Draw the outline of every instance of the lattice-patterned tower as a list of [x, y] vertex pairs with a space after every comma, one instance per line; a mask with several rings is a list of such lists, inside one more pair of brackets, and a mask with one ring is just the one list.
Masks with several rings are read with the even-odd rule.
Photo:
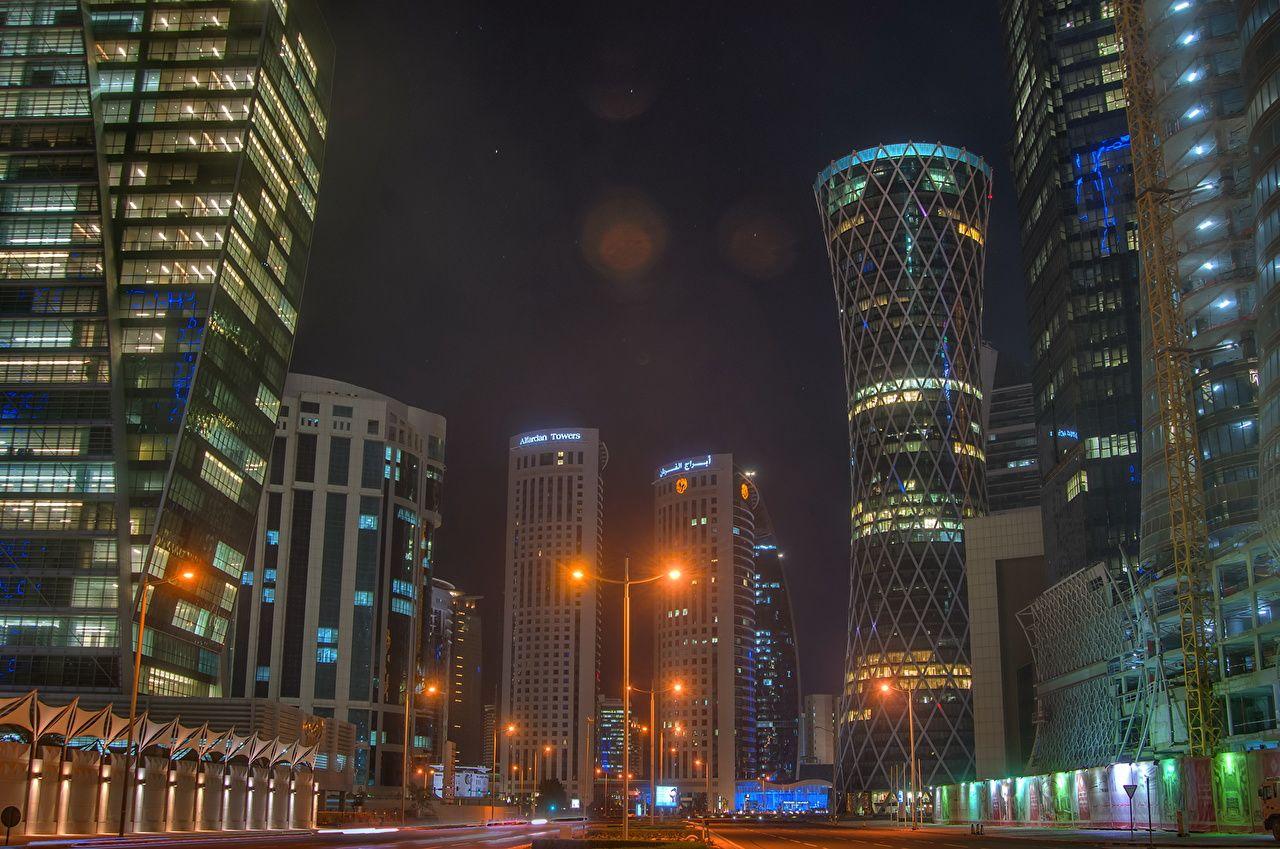
[[927, 786], [973, 777], [973, 726], [963, 532], [964, 518], [985, 512], [980, 343], [983, 274], [991, 171], [982, 159], [963, 150], [934, 143], [907, 143], [867, 148], [836, 161], [820, 173], [814, 187], [828, 248], [844, 346], [851, 462], [852, 506], [850, 620], [840, 727], [839, 786], [850, 794], [890, 788], [890, 771], [910, 760], [907, 705], [899, 692], [882, 693], [879, 685], [887, 680], [913, 698], [921, 779]]

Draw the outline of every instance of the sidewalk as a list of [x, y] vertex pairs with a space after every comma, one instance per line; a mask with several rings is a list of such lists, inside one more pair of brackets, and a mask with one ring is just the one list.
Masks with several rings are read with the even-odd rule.
[[[1160, 847], [1250, 847], [1254, 849], [1277, 845], [1275, 838], [1268, 833], [1193, 833], [1186, 837], [1178, 837], [1175, 832], [1157, 830], [1149, 837], [1146, 829], [1137, 829], [1132, 833], [1126, 829], [1085, 829], [1041, 827], [999, 826], [987, 825], [980, 837], [1035, 841], [1041, 843], [1119, 847], [1155, 846]], [[965, 825], [925, 825], [927, 830], [943, 830], [960, 836], [969, 837], [969, 827]]]

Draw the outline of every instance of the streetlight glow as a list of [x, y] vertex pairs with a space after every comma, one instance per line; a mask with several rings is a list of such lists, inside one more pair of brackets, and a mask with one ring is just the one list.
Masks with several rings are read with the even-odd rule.
[[682, 575], [681, 570], [677, 568], [673, 568], [668, 571], [667, 576], [670, 580], [675, 581], [680, 579]]
[[585, 572], [581, 568], [577, 568], [572, 571], [571, 575], [572, 579], [576, 581], [580, 581], [584, 580], [585, 576]]

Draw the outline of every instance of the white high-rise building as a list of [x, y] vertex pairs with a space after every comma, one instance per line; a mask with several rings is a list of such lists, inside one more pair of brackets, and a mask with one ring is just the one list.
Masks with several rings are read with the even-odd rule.
[[801, 719], [800, 761], [802, 765], [830, 765], [834, 763], [835, 703], [833, 694], [809, 694], [804, 697], [804, 707]]
[[[399, 793], [404, 766], [406, 724], [411, 725], [409, 763], [428, 762], [438, 747], [433, 698], [424, 692], [428, 673], [440, 675], [430, 661], [431, 560], [443, 486], [445, 419], [363, 387], [321, 377], [290, 373], [284, 387], [252, 552], [240, 579], [230, 677], [231, 695], [276, 700], [356, 725], [355, 784], [360, 792]], [[406, 723], [406, 695], [412, 687], [412, 709]]]
[[579, 567], [590, 576], [600, 571], [603, 493], [602, 472], [609, 456], [595, 429], [554, 428], [519, 434], [510, 440], [505, 548], [504, 645], [498, 723], [518, 728], [501, 746], [501, 769], [507, 792], [523, 796], [533, 791], [535, 775], [539, 783], [549, 778], [561, 781], [571, 799], [588, 805], [593, 784], [590, 720], [594, 720], [599, 674], [598, 584], [572, 580], [572, 570]]
[[691, 580], [663, 586], [657, 612], [655, 689], [662, 691], [681, 683], [683, 692], [662, 694], [657, 718], [662, 741], [657, 784], [677, 787], [681, 796], [692, 796], [698, 808], [706, 793], [704, 766], [710, 756], [712, 808], [734, 805], [737, 778], [757, 778], [754, 645], [756, 640], [754, 592], [754, 511], [759, 495], [749, 477], [734, 466], [732, 454], [715, 454], [682, 459], [658, 468], [655, 481], [655, 550], [663, 559], [680, 563]]

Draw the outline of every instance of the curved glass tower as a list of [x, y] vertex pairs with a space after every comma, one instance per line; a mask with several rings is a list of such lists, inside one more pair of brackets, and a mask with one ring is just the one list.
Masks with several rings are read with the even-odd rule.
[[[844, 348], [851, 464], [851, 575], [849, 632], [839, 730], [838, 781], [846, 793], [863, 793], [891, 788], [893, 771], [910, 760], [907, 697], [913, 700], [921, 780], [929, 786], [973, 777], [973, 726], [963, 535], [964, 519], [985, 512], [980, 343], [983, 274], [991, 171], [982, 159], [961, 149], [932, 143], [905, 143], [860, 150], [831, 164], [818, 175], [814, 188], [828, 248]], [[902, 690], [882, 692], [882, 682]]]

